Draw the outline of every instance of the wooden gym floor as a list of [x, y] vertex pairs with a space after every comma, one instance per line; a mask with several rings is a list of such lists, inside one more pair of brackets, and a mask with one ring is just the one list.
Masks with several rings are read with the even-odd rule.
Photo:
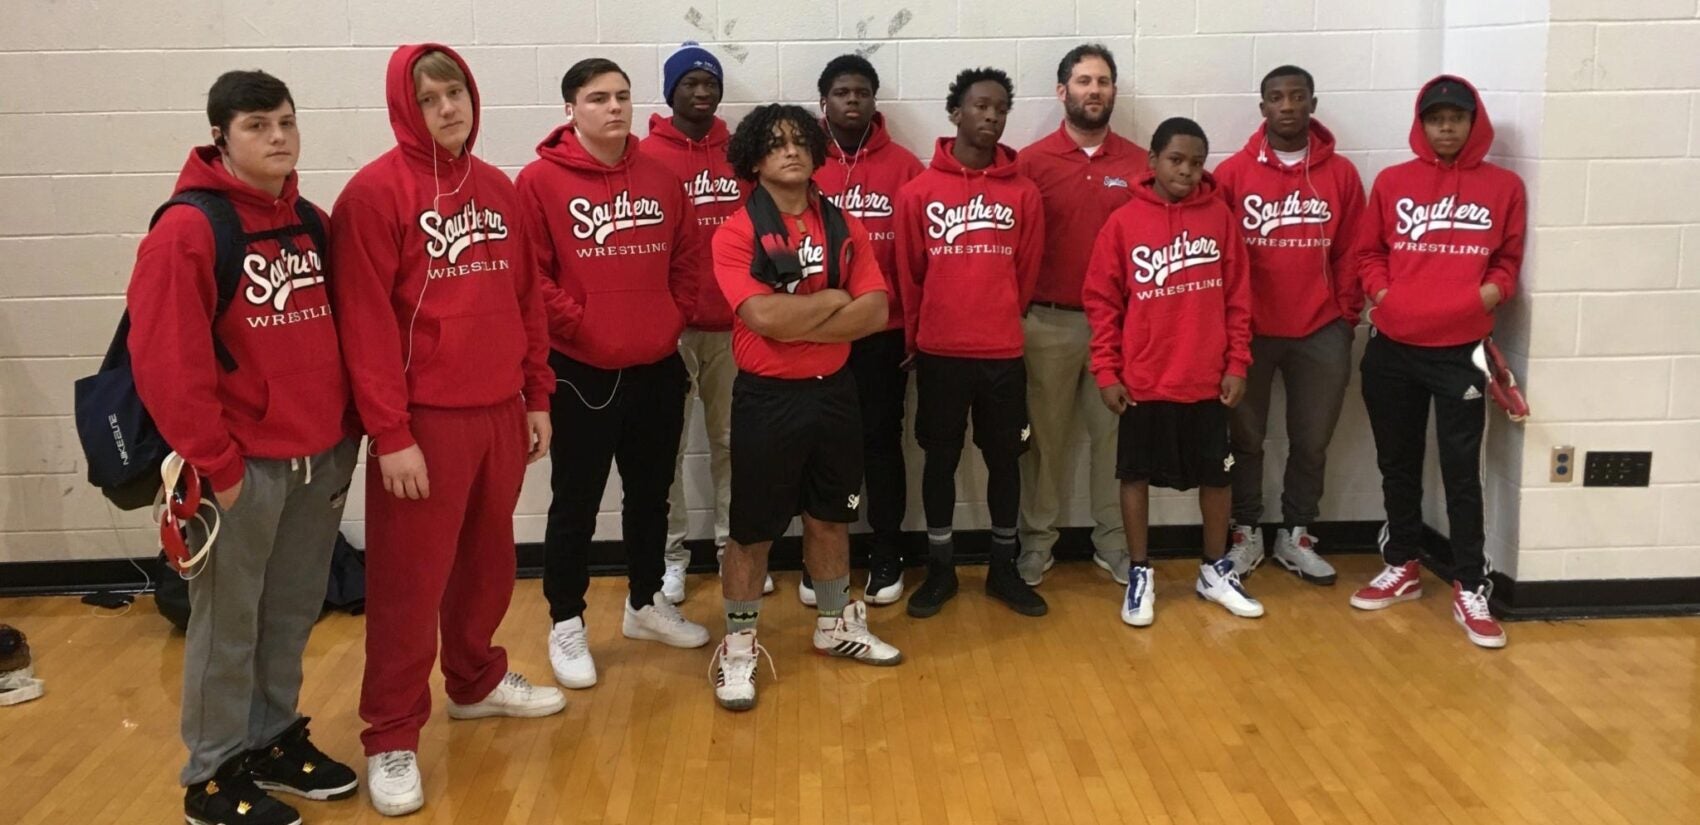
[[[795, 600], [796, 573], [783, 574], [763, 616], [763, 638], [780, 671], [776, 682], [763, 664], [758, 708], [743, 715], [717, 709], [706, 676], [711, 648], [681, 651], [619, 637], [621, 578], [594, 579], [590, 628], [602, 681], [550, 720], [448, 721], [439, 679], [421, 750], [428, 806], [409, 821], [421, 823], [1451, 823], [1697, 823], [1700, 810], [1700, 619], [1664, 619], [1512, 624], [1508, 649], [1484, 652], [1467, 644], [1433, 578], [1426, 599], [1372, 615], [1348, 607], [1349, 589], [1374, 572], [1374, 556], [1337, 557], [1341, 584], [1324, 590], [1266, 568], [1248, 583], [1270, 610], [1263, 620], [1241, 620], [1191, 597], [1194, 562], [1158, 563], [1158, 623], [1146, 630], [1127, 629], [1117, 618], [1118, 589], [1090, 563], [1061, 564], [1041, 587], [1053, 609], [1044, 619], [1021, 618], [982, 595], [983, 568], [963, 568], [963, 592], [938, 618], [910, 621], [899, 606], [875, 609], [873, 627], [909, 656], [900, 668], [874, 668], [810, 655], [808, 611]], [[0, 824], [181, 822], [177, 714], [182, 643], [144, 597], [124, 616], [100, 617], [73, 598], [0, 599], [0, 619], [28, 633], [47, 692], [41, 700], [0, 710]], [[303, 705], [321, 747], [360, 769], [357, 700], [363, 657], [361, 620], [337, 614], [322, 621], [308, 651]], [[548, 620], [538, 581], [522, 581], [501, 636], [518, 671], [550, 683], [543, 640]], [[363, 796], [337, 803], [297, 802], [307, 823], [382, 823]], [[718, 586], [712, 577], [692, 576], [685, 613], [720, 635]]]

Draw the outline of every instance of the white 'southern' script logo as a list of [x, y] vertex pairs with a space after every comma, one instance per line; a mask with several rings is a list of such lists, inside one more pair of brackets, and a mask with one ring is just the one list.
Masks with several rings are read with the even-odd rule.
[[492, 209], [478, 209], [470, 199], [458, 212], [445, 216], [432, 209], [421, 213], [417, 222], [427, 236], [426, 252], [432, 259], [445, 260], [451, 265], [457, 263], [460, 255], [473, 244], [505, 239], [510, 234], [502, 214]]
[[1396, 234], [1408, 237], [1413, 241], [1420, 240], [1423, 235], [1434, 231], [1451, 229], [1456, 230], [1486, 231], [1492, 228], [1494, 224], [1490, 208], [1479, 204], [1457, 202], [1456, 196], [1449, 195], [1431, 204], [1419, 205], [1411, 198], [1400, 198], [1395, 204], [1397, 223], [1395, 228]]
[[1139, 284], [1153, 283], [1162, 287], [1171, 275], [1188, 268], [1217, 262], [1222, 258], [1217, 239], [1209, 237], [1194, 237], [1184, 230], [1169, 243], [1156, 248], [1146, 245], [1137, 246], [1131, 252], [1130, 259], [1135, 268], [1134, 278]]

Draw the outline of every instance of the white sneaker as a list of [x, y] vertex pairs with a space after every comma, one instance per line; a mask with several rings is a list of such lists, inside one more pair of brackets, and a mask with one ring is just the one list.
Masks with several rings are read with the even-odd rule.
[[417, 811], [423, 806], [422, 780], [415, 751], [386, 751], [368, 757], [368, 775], [366, 785], [373, 808], [384, 816], [397, 817]]
[[900, 664], [903, 658], [899, 650], [881, 640], [870, 632], [867, 626], [865, 603], [859, 600], [849, 602], [840, 617], [818, 617], [812, 643], [819, 654], [850, 658], [873, 665], [890, 666]]
[[624, 636], [631, 639], [657, 641], [677, 648], [696, 648], [708, 643], [709, 633], [705, 628], [684, 618], [676, 606], [668, 601], [662, 592], [653, 595], [651, 605], [638, 610], [632, 608], [628, 599], [625, 606], [622, 630]]
[[485, 698], [475, 704], [463, 705], [450, 701], [447, 714], [453, 719], [472, 719], [497, 716], [523, 718], [532, 718], [552, 715], [561, 711], [566, 705], [565, 695], [558, 687], [534, 686], [520, 674], [510, 671]]
[[1234, 572], [1241, 577], [1249, 576], [1264, 560], [1265, 552], [1263, 535], [1261, 529], [1254, 525], [1237, 525], [1230, 531], [1227, 557], [1232, 561]]
[[1121, 611], [1122, 621], [1129, 626], [1142, 627], [1151, 625], [1154, 620], [1154, 580], [1151, 567], [1147, 565], [1130, 565], [1129, 580]]
[[597, 673], [593, 659], [589, 651], [585, 626], [582, 616], [553, 624], [548, 640], [549, 656], [556, 680], [561, 686], [572, 689], [584, 689], [594, 686], [597, 681]]
[[1195, 589], [1199, 597], [1219, 604], [1235, 615], [1246, 618], [1257, 618], [1264, 614], [1264, 607], [1246, 592], [1241, 584], [1239, 574], [1235, 572], [1232, 560], [1225, 556], [1215, 563], [1205, 562], [1201, 566]]
[[686, 566], [682, 563], [668, 563], [665, 567], [661, 591], [671, 604], [680, 604], [685, 600], [686, 594], [685, 580], [686, 572]]
[[1316, 552], [1317, 540], [1309, 534], [1307, 528], [1300, 526], [1291, 530], [1279, 529], [1272, 553], [1274, 560], [1282, 567], [1310, 583], [1327, 586], [1336, 583], [1337, 575], [1335, 569]]
[[749, 629], [726, 635], [710, 661], [710, 678], [715, 687], [715, 698], [722, 707], [736, 711], [748, 710], [754, 706], [756, 699], [755, 679], [759, 664], [758, 655], [767, 656], [771, 671], [773, 667], [771, 658], [757, 640], [755, 629]]
[[798, 590], [798, 595], [802, 604], [809, 607], [817, 607], [817, 599], [810, 576], [805, 572], [799, 581]]

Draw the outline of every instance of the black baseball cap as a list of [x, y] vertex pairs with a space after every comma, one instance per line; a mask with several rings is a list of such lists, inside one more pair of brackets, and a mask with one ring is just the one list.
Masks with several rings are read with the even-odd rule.
[[1456, 107], [1473, 114], [1477, 107], [1475, 97], [1471, 90], [1463, 84], [1452, 80], [1442, 80], [1429, 86], [1422, 94], [1419, 101], [1419, 114], [1423, 114], [1435, 106], [1448, 105]]

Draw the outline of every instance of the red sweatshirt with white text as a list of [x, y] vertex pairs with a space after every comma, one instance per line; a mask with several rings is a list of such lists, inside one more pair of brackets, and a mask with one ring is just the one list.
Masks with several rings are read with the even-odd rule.
[[1363, 305], [1354, 240], [1364, 206], [1363, 183], [1349, 159], [1336, 153], [1333, 134], [1313, 118], [1305, 158], [1292, 166], [1285, 165], [1268, 143], [1265, 126], [1258, 129], [1239, 152], [1220, 164], [1213, 174], [1243, 232], [1249, 259], [1253, 300], [1252, 322], [1255, 335], [1302, 339], [1338, 318], [1355, 325]]
[[813, 179], [822, 192], [845, 212], [858, 219], [866, 226], [875, 256], [888, 285], [891, 310], [886, 329], [898, 329], [904, 326], [897, 261], [895, 202], [898, 191], [923, 171], [923, 166], [912, 152], [891, 140], [882, 114], [876, 112], [869, 121], [868, 131], [858, 151], [847, 156], [837, 142], [829, 139], [827, 150], [828, 160], [814, 174]]
[[1025, 349], [1021, 318], [1032, 295], [1044, 249], [1044, 209], [1037, 186], [1017, 172], [1014, 151], [999, 144], [988, 168], [967, 170], [953, 155], [956, 138], [939, 138], [930, 167], [899, 191], [896, 210], [899, 271], [908, 350], [943, 356], [994, 359], [1020, 357]]
[[1444, 79], [1469, 87], [1475, 96], [1477, 108], [1470, 133], [1454, 162], [1441, 162], [1427, 142], [1419, 112], [1411, 127], [1409, 142], [1417, 158], [1384, 170], [1375, 180], [1362, 224], [1363, 246], [1359, 257], [1364, 292], [1373, 301], [1383, 288], [1388, 292], [1372, 307], [1369, 318], [1379, 332], [1401, 343], [1434, 347], [1459, 345], [1483, 339], [1492, 332], [1495, 317], [1483, 307], [1480, 290], [1486, 283], [1498, 286], [1503, 302], [1515, 295], [1524, 249], [1527, 202], [1523, 182], [1515, 173], [1485, 161], [1495, 133], [1479, 94], [1463, 79], [1444, 75], [1431, 80], [1424, 88]]
[[553, 348], [574, 359], [601, 369], [617, 369], [656, 362], [677, 351], [678, 339], [697, 296], [701, 278], [709, 276], [707, 250], [700, 247], [694, 211], [673, 172], [638, 149], [638, 139], [629, 135], [624, 155], [611, 167], [592, 156], [569, 124], [558, 127], [536, 148], [539, 156], [520, 173], [517, 185], [535, 228], [531, 244], [542, 278], [541, 287], [548, 313]]
[[696, 243], [701, 255], [698, 288], [687, 323], [691, 328], [708, 331], [729, 331], [732, 326], [732, 312], [712, 273], [711, 250], [712, 239], [720, 224], [742, 208], [752, 185], [738, 179], [729, 163], [726, 150], [730, 135], [725, 122], [717, 117], [703, 141], [692, 140], [674, 127], [669, 117], [656, 112], [650, 118], [648, 136], [640, 142], [640, 151], [661, 163], [682, 182], [685, 194], [695, 211]]
[[1083, 296], [1091, 330], [1090, 367], [1100, 387], [1122, 384], [1133, 400], [1191, 403], [1218, 398], [1224, 374], [1244, 377], [1250, 363], [1251, 303], [1248, 264], [1239, 228], [1211, 175], [1205, 174], [1193, 192], [1178, 203], [1170, 203], [1153, 189], [1154, 175], [1148, 172], [1134, 187], [1135, 199], [1113, 214], [1098, 237], [1087, 270]]
[[[520, 198], [505, 174], [472, 154], [480, 123], [478, 87], [463, 59], [447, 46], [428, 43], [401, 47], [391, 56], [387, 72], [387, 103], [397, 145], [358, 171], [344, 188], [333, 211], [332, 260], [336, 281], [332, 298], [356, 406], [378, 454], [392, 453], [413, 445], [409, 407], [468, 408], [493, 406], [523, 395], [526, 411], [546, 411], [556, 382], [547, 362], [548, 333], [534, 265], [527, 243], [528, 225]], [[438, 50], [455, 60], [466, 75], [473, 110], [471, 132], [459, 157], [451, 156], [431, 138], [417, 99], [411, 66], [425, 51]]]

